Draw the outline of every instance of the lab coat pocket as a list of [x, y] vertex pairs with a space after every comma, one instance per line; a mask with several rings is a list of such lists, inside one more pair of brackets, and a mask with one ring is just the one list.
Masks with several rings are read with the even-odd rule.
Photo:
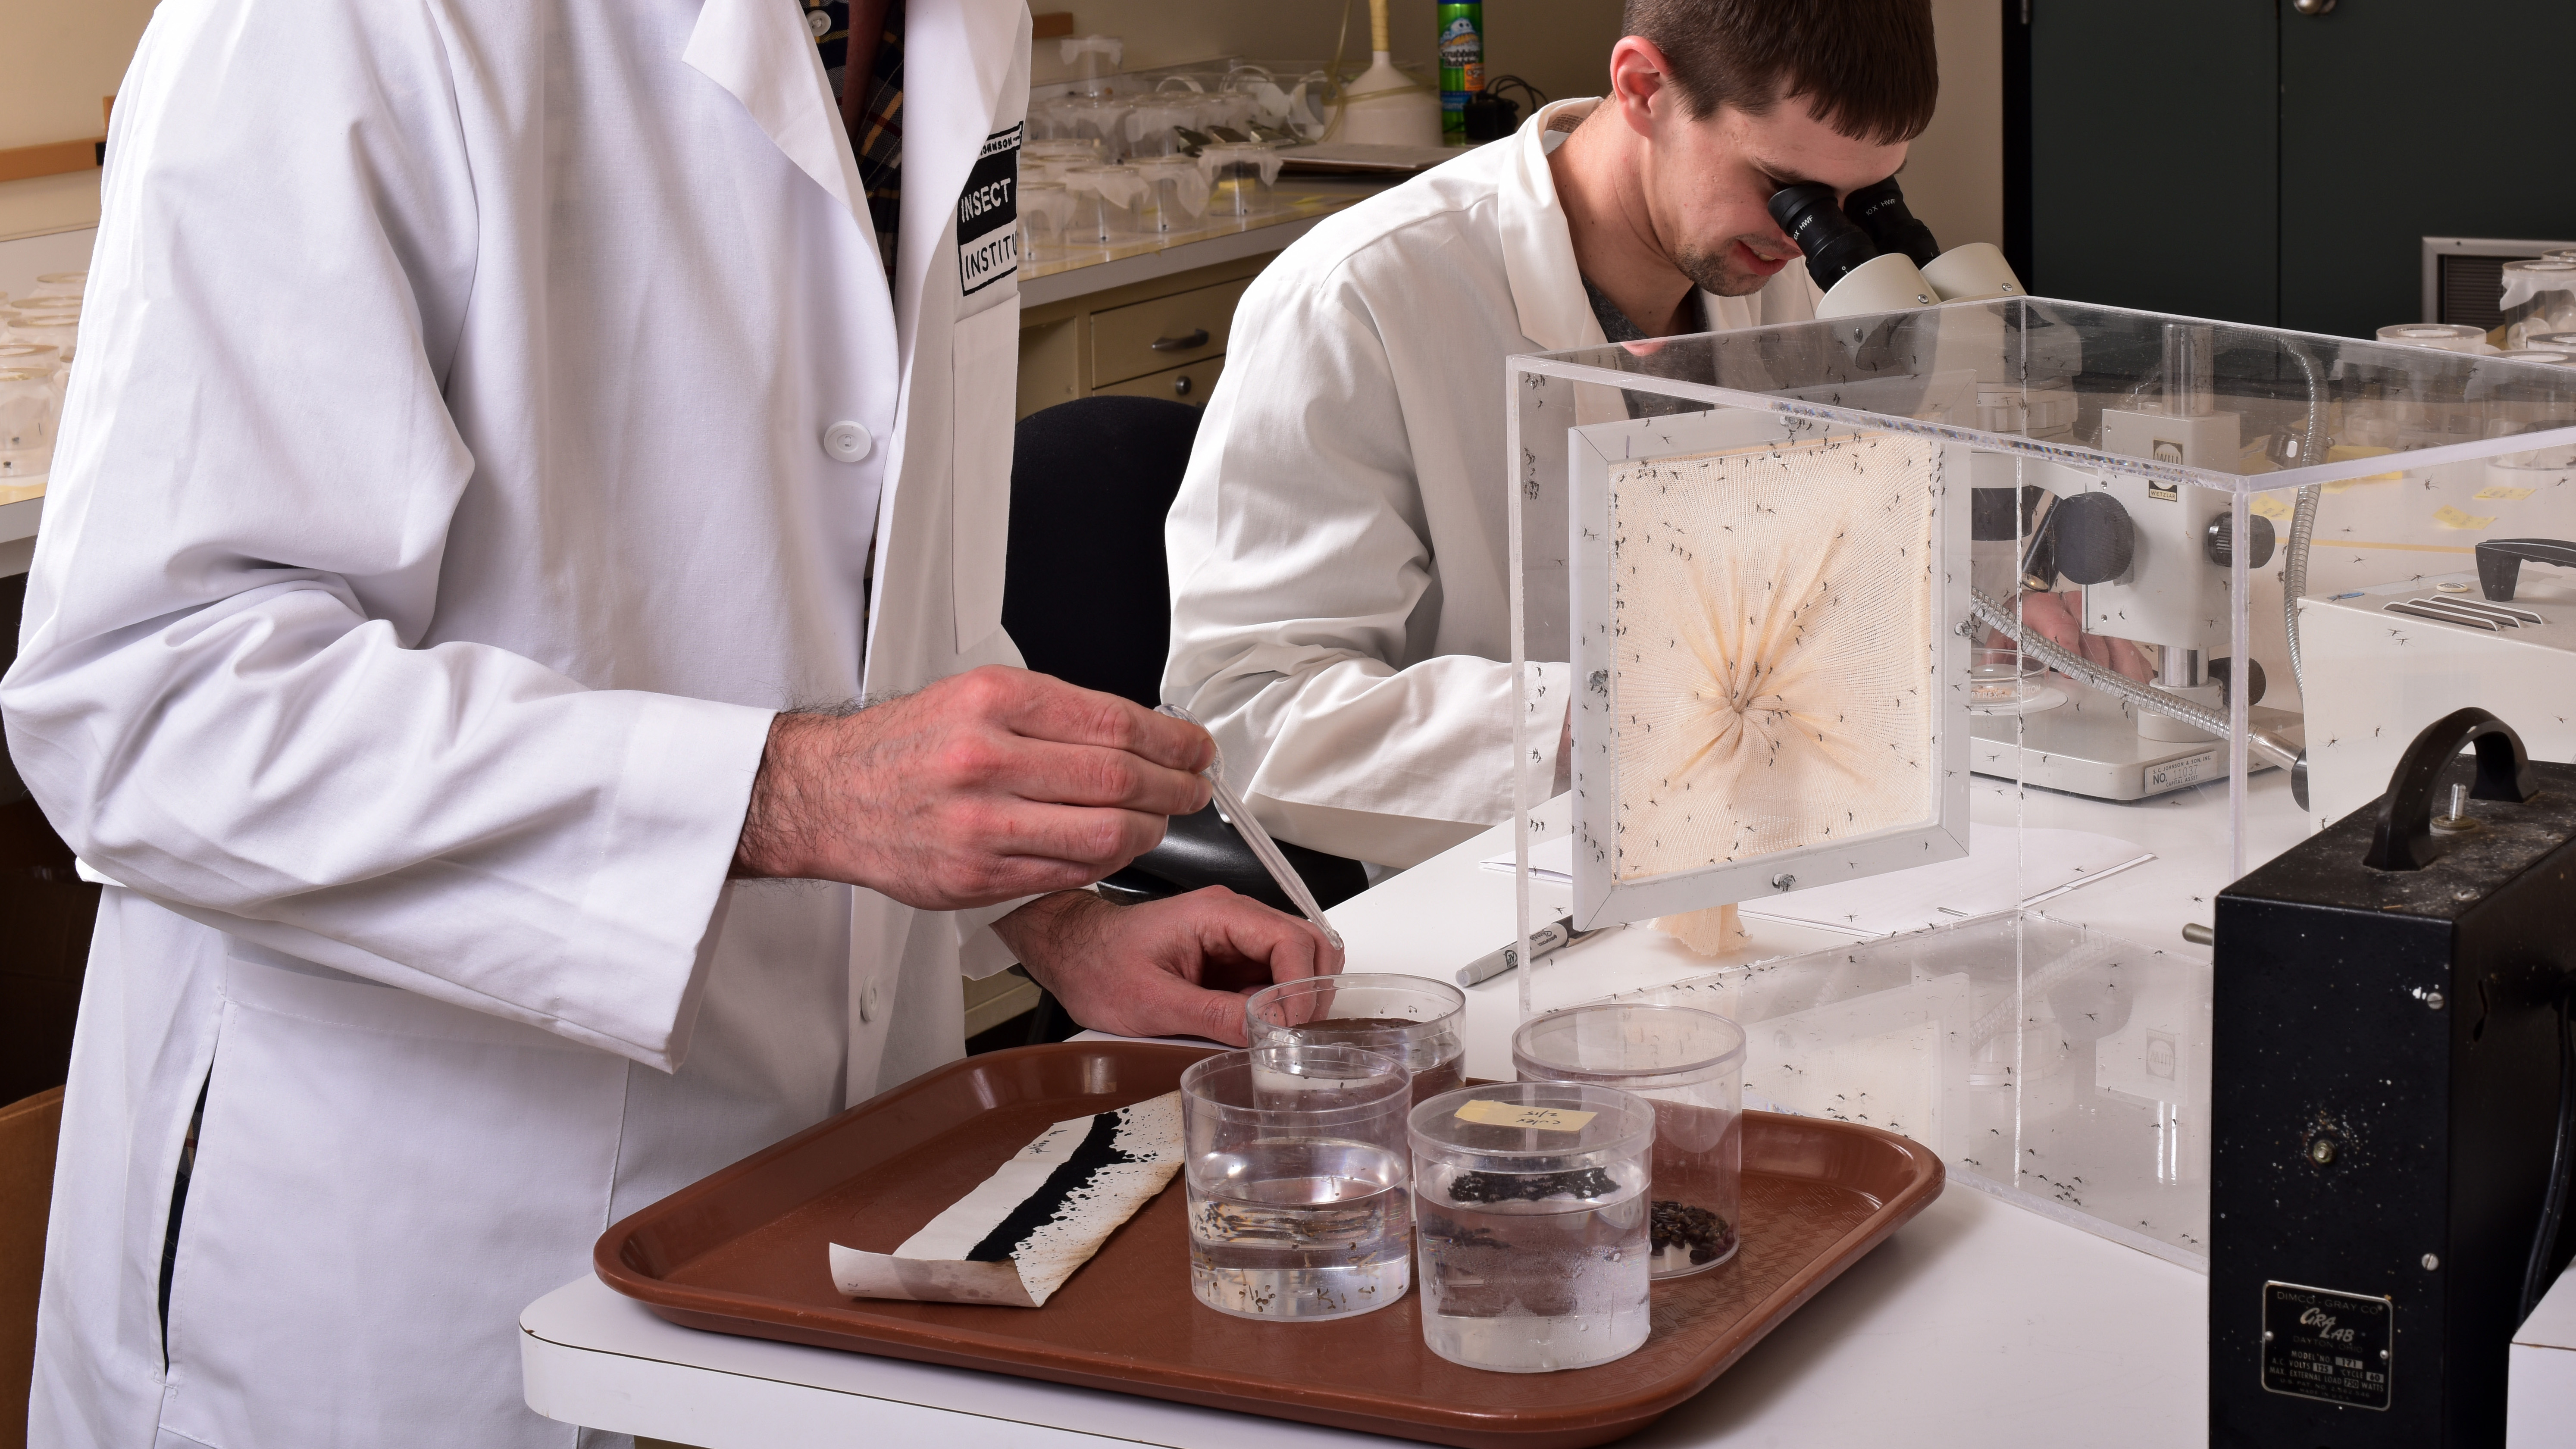
[[957, 651], [963, 654], [987, 640], [1001, 625], [1013, 455], [1019, 303], [1015, 297], [956, 322], [953, 344], [954, 441], [951, 476], [951, 559]]
[[168, 1324], [171, 1391], [163, 1406], [164, 1428], [222, 1449], [297, 1444], [537, 1446], [560, 1434], [519, 1402], [515, 1318], [527, 1302], [581, 1272], [607, 1211], [628, 1064], [535, 1030], [386, 987], [255, 964], [235, 957], [225, 963], [225, 1003], [176, 1261]]

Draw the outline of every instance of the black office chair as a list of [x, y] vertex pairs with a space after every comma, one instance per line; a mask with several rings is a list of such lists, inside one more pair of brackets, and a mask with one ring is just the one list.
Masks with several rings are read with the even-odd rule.
[[[1050, 407], [1019, 421], [1016, 432], [1003, 622], [1031, 669], [1151, 707], [1158, 703], [1170, 631], [1170, 607], [1162, 528], [1183, 478], [1201, 413], [1195, 406], [1157, 399], [1099, 395]], [[1236, 832], [1211, 808], [1172, 820], [1164, 842], [1102, 883], [1106, 893], [1128, 900], [1154, 899], [1217, 883], [1291, 914], [1296, 910]], [[1282, 842], [1282, 850], [1321, 904], [1332, 906], [1367, 888], [1360, 863]]]

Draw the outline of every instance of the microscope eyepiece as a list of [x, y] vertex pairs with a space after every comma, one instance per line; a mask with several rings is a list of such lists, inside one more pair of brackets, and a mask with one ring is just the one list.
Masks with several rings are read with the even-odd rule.
[[1854, 270], [1880, 253], [1868, 235], [1841, 210], [1832, 188], [1820, 183], [1800, 183], [1775, 191], [1767, 205], [1771, 215], [1803, 253], [1810, 274], [1819, 288], [1829, 290]]
[[1892, 176], [1853, 192], [1843, 202], [1843, 211], [1867, 235], [1879, 251], [1904, 254], [1919, 267], [1929, 266], [1940, 256], [1940, 248], [1930, 229], [1909, 211], [1896, 178]]

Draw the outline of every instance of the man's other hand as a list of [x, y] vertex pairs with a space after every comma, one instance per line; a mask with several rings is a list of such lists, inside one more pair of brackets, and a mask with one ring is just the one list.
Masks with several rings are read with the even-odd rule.
[[991, 665], [943, 680], [913, 694], [846, 714], [782, 713], [774, 719], [735, 857], [737, 876], [827, 879], [865, 886], [917, 908], [958, 910], [1087, 884], [1117, 870], [1161, 841], [1167, 817], [1205, 808], [1211, 791], [1197, 773], [1214, 758], [1214, 741], [1199, 727], [1033, 672]]
[[[2081, 627], [2082, 609], [2080, 592], [2054, 593], [2026, 590], [2018, 598], [2022, 626], [2093, 663], [2141, 683], [2152, 681], [2155, 671], [2147, 657], [2135, 644], [2125, 639], [2085, 633]], [[1995, 631], [1987, 630], [1982, 641], [1989, 647], [2009, 647], [2010, 641]]]
[[1236, 1046], [1245, 1045], [1244, 999], [1268, 984], [1340, 971], [1341, 957], [1317, 928], [1217, 885], [1183, 895], [1132, 906], [1114, 905], [1088, 892], [1067, 892], [1031, 902], [993, 926], [1030, 974], [1056, 996], [1071, 1018], [1087, 1028], [1125, 1036], [1200, 1036]]

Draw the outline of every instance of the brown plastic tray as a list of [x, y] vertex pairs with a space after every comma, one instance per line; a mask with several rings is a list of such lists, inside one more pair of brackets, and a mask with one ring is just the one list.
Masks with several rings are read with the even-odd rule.
[[1541, 1375], [1465, 1369], [1432, 1355], [1422, 1342], [1417, 1292], [1379, 1312], [1323, 1324], [1261, 1323], [1200, 1307], [1189, 1290], [1183, 1191], [1177, 1181], [1123, 1227], [1041, 1310], [848, 1299], [829, 1280], [826, 1244], [890, 1252], [1049, 1124], [1170, 1092], [1201, 1049], [1142, 1043], [1068, 1043], [987, 1053], [930, 1073], [700, 1181], [613, 1226], [595, 1245], [595, 1269], [606, 1283], [681, 1325], [996, 1372], [1475, 1449], [1543, 1449], [1600, 1444], [1641, 1429], [1706, 1386], [1807, 1299], [1929, 1203], [1944, 1185], [1941, 1161], [1917, 1142], [1863, 1126], [1765, 1113], [1745, 1114], [1742, 1251], [1720, 1269], [1653, 1287], [1652, 1336], [1639, 1351], [1608, 1365]]

